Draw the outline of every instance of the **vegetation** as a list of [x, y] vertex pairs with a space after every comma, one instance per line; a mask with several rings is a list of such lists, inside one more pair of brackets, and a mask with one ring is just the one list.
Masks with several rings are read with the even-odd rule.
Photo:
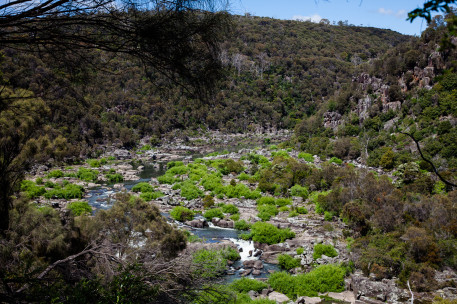
[[213, 217], [222, 218], [220, 219], [224, 218], [224, 213], [223, 215], [222, 209], [218, 208], [214, 208], [206, 211], [203, 215], [207, 220], [211, 221]]
[[294, 299], [299, 296], [308, 296], [312, 297], [316, 296], [320, 293], [331, 292], [339, 292], [344, 290], [344, 283], [345, 271], [342, 267], [334, 265], [321, 265], [314, 269], [310, 272], [305, 274], [300, 274], [293, 276], [284, 272], [277, 272], [270, 275], [268, 282], [273, 289], [285, 294], [290, 298]]
[[69, 203], [67, 208], [71, 211], [74, 216], [78, 216], [90, 214], [92, 212], [92, 208], [91, 207], [88, 203], [87, 201], [75, 201], [77, 202], [73, 202]]
[[194, 215], [193, 211], [185, 207], [181, 206], [175, 206], [170, 212], [170, 216], [174, 219], [178, 221], [184, 222], [193, 219]]
[[300, 266], [301, 265], [299, 259], [296, 259], [287, 254], [280, 254], [278, 257], [279, 267], [280, 265], [281, 269], [289, 270]]
[[322, 257], [322, 255], [325, 255], [329, 257], [336, 257], [338, 254], [334, 247], [330, 244], [317, 244], [314, 246], [313, 253], [313, 259], [317, 259]]
[[293, 238], [296, 234], [288, 228], [284, 229], [280, 229], [273, 225], [268, 223], [260, 222], [256, 222], [251, 226], [251, 230], [250, 237], [254, 241], [262, 243], [270, 244], [274, 244], [278, 243], [283, 242], [287, 239]]

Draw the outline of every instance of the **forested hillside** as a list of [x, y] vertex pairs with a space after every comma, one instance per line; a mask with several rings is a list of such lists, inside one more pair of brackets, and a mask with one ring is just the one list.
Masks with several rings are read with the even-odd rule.
[[11, 49], [4, 49], [2, 67], [4, 83], [12, 89], [23, 89], [42, 99], [49, 111], [46, 121], [46, 140], [56, 144], [44, 153], [46, 157], [61, 159], [66, 156], [85, 155], [97, 145], [115, 142], [122, 146], [133, 147], [144, 135], [155, 135], [158, 139], [165, 133], [176, 128], [206, 128], [232, 132], [253, 131], [262, 127], [293, 128], [297, 121], [315, 113], [323, 101], [334, 95], [335, 91], [350, 86], [353, 76], [361, 65], [383, 54], [392, 47], [411, 38], [388, 30], [341, 25], [337, 26], [307, 22], [277, 20], [266, 18], [234, 16], [232, 34], [223, 45], [221, 60], [226, 68], [226, 74], [212, 94], [202, 101], [181, 86], [152, 70], [145, 70], [140, 63], [120, 54], [115, 56], [101, 51], [87, 50], [62, 64], [51, 53], [37, 54], [26, 53]]

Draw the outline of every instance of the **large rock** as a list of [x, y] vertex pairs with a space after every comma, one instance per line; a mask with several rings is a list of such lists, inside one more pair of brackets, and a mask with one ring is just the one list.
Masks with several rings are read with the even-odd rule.
[[339, 293], [331, 292], [330, 292], [326, 295], [334, 299], [354, 304], [356, 299], [355, 298], [354, 293], [350, 291], [347, 291]]
[[198, 219], [194, 220], [185, 222], [186, 225], [196, 228], [203, 228], [208, 227], [208, 224], [206, 220], [202, 219]]
[[303, 297], [299, 297], [295, 303], [298, 304], [317, 304], [321, 302], [323, 300], [319, 297], [313, 297], [301, 296]]
[[281, 293], [274, 291], [268, 295], [268, 297], [269, 299], [277, 302], [278, 303], [287, 303], [289, 300], [289, 298], [285, 295]]
[[409, 291], [397, 287], [394, 280], [383, 279], [382, 281], [373, 281], [359, 273], [356, 273], [351, 276], [350, 287], [354, 294], [357, 299], [362, 299], [362, 297], [369, 298], [375, 300], [384, 302], [395, 303], [407, 301], [410, 297]]
[[242, 262], [244, 263], [243, 264], [244, 268], [254, 268], [255, 264], [258, 261], [254, 260], [246, 260]]
[[264, 266], [262, 261], [258, 260], [257, 259], [254, 263], [253, 267], [256, 269], [263, 269]]

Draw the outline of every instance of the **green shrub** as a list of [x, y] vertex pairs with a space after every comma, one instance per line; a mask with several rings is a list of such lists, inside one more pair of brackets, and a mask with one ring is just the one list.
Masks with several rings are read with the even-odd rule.
[[251, 176], [244, 172], [243, 172], [239, 174], [238, 179], [241, 181], [249, 180], [251, 177]]
[[50, 181], [46, 181], [44, 184], [45, 187], [48, 188], [54, 188], [57, 184], [54, 183]]
[[276, 199], [275, 203], [276, 205], [281, 207], [283, 206], [290, 205], [292, 204], [292, 200], [290, 199], [283, 198], [279, 198], [277, 199]]
[[174, 166], [166, 171], [166, 174], [173, 175], [171, 176], [179, 175], [183, 175], [188, 173], [189, 172], [189, 168], [183, 165], [181, 166]]
[[317, 259], [322, 257], [322, 255], [325, 255], [329, 257], [336, 257], [338, 254], [334, 247], [330, 244], [317, 244], [314, 246], [313, 255], [313, 259]]
[[277, 291], [285, 294], [290, 298], [294, 299], [298, 296], [308, 296], [313, 297], [318, 296], [319, 293], [334, 292], [340, 292], [344, 290], [344, 278], [346, 272], [344, 268], [336, 265], [321, 265], [314, 269], [310, 272], [305, 274], [301, 274], [294, 276], [284, 272], [277, 272], [270, 275], [268, 282], [273, 289]]
[[305, 208], [306, 207], [300, 206], [296, 208], [296, 211], [300, 214], [307, 214], [308, 212], [309, 211]]
[[296, 249], [297, 256], [298, 255], [300, 255], [304, 253], [304, 248], [302, 247], [300, 247]]
[[195, 199], [203, 196], [203, 191], [198, 188], [198, 187], [188, 180], [187, 180], [181, 184], [181, 196], [189, 200]]
[[292, 210], [289, 214], [289, 217], [295, 217], [299, 215], [299, 214], [296, 210]]
[[133, 186], [131, 190], [134, 192], [153, 192], [154, 190], [153, 186], [146, 182], [141, 182]]
[[344, 162], [340, 159], [336, 157], [332, 157], [329, 161], [330, 163], [334, 163], [340, 165]]
[[40, 186], [42, 187], [36, 185], [33, 181], [27, 180], [25, 180], [21, 182], [21, 191], [25, 192], [28, 198], [30, 199], [38, 197], [45, 194], [47, 192], [46, 191], [45, 187]]
[[224, 218], [224, 216], [222, 210], [219, 208], [214, 208], [206, 211], [203, 215], [207, 220], [211, 221], [213, 217], [222, 218], [220, 219]]
[[268, 284], [264, 282], [253, 279], [246, 278], [242, 278], [240, 279], [234, 280], [229, 286], [230, 289], [241, 293], [246, 293], [252, 290], [259, 292], [260, 292], [264, 289], [268, 288]]
[[122, 175], [123, 174], [116, 173], [114, 174], [106, 174], [105, 176], [108, 180], [109, 183], [119, 183], [123, 181], [124, 179]]
[[157, 198], [165, 196], [163, 195], [165, 194], [159, 191], [154, 191], [156, 192], [145, 192], [140, 194], [140, 198], [141, 198], [146, 201], [156, 200]]
[[227, 204], [222, 206], [222, 210], [224, 213], [235, 214], [239, 213], [239, 210], [235, 205], [231, 204]]
[[47, 174], [48, 179], [49, 178], [59, 178], [64, 176], [64, 173], [60, 170], [54, 170]]
[[237, 174], [238, 174], [244, 170], [244, 167], [242, 162], [240, 161], [235, 161], [232, 159], [226, 159], [223, 164], [219, 166], [219, 169], [222, 174], [226, 175], [233, 172]]
[[77, 185], [73, 184], [68, 184], [63, 187], [64, 188], [58, 187], [54, 188], [54, 189], [49, 191], [44, 194], [45, 198], [49, 199], [53, 198], [66, 199], [74, 199], [76, 198], [81, 199], [83, 195], [84, 190], [82, 186]]
[[238, 250], [235, 249], [231, 247], [226, 247], [220, 251], [224, 259], [232, 261], [236, 261], [240, 259], [241, 257], [238, 251]]
[[164, 175], [157, 177], [158, 182], [162, 184], [169, 184], [171, 185], [180, 180], [178, 179], [180, 178], [175, 178], [173, 175], [169, 174], [164, 174]]
[[75, 201], [77, 202], [72, 202], [68, 204], [67, 208], [71, 211], [74, 216], [87, 215], [91, 213], [92, 211], [92, 209], [88, 202], [84, 201]]
[[249, 230], [251, 225], [247, 222], [244, 220], [239, 220], [235, 222], [234, 227], [235, 229], [240, 230]]
[[282, 269], [289, 270], [300, 266], [300, 260], [298, 259], [296, 259], [287, 254], [280, 254], [278, 257], [278, 263], [281, 268]]
[[77, 174], [76, 174], [78, 178], [84, 181], [89, 182], [93, 182], [97, 181], [99, 172], [95, 170], [94, 170], [81, 167], [78, 170]]
[[170, 216], [174, 219], [178, 221], [183, 222], [193, 219], [194, 215], [193, 211], [185, 207], [181, 206], [175, 206], [170, 212]]
[[250, 237], [251, 237], [253, 241], [269, 244], [274, 244], [278, 243], [283, 242], [288, 239], [295, 237], [295, 233], [288, 228], [286, 229], [280, 229], [273, 225], [268, 223], [261, 222], [257, 222], [252, 225]]
[[324, 214], [324, 220], [327, 221], [332, 221], [333, 217], [333, 213], [331, 212], [325, 211]]
[[141, 151], [147, 151], [152, 149], [152, 147], [148, 144], [145, 145], [140, 148]]
[[213, 191], [220, 192], [223, 187], [222, 183], [222, 179], [219, 175], [215, 174], [210, 174], [205, 176], [204, 176], [201, 181], [201, 185], [203, 186], [206, 191]]
[[228, 198], [237, 198], [244, 197], [247, 199], [256, 199], [260, 197], [261, 196], [260, 192], [256, 190], [252, 191], [249, 188], [249, 187], [243, 184], [239, 183], [240, 184], [236, 184], [236, 186], [228, 185], [223, 188], [223, 191]]
[[273, 205], [258, 205], [257, 208], [259, 212], [257, 216], [263, 221], [267, 221], [273, 216], [277, 215], [278, 213], [278, 209]]
[[301, 197], [304, 199], [307, 199], [309, 195], [309, 193], [306, 187], [303, 187], [299, 185], [294, 185], [294, 186], [290, 188], [290, 191], [292, 196]]
[[44, 183], [43, 178], [40, 177], [36, 179], [36, 184], [38, 185], [42, 185]]
[[310, 153], [301, 152], [298, 154], [298, 158], [301, 158], [308, 162], [314, 162], [314, 158], [313, 155], [309, 154]]
[[283, 207], [278, 208], [279, 212], [286, 212], [290, 210], [289, 207], [285, 206], [281, 206]]
[[87, 162], [91, 168], [97, 168], [101, 167], [101, 164], [99, 160], [93, 159], [88, 159]]
[[198, 277], [205, 278], [214, 278], [222, 274], [226, 268], [227, 260], [223, 256], [220, 250], [209, 249], [200, 249], [193, 254], [192, 261], [192, 266], [194, 274]]
[[288, 151], [282, 150], [278, 150], [280, 151], [272, 152], [271, 151], [271, 156], [273, 157], [280, 156], [285, 158], [289, 158], [290, 157], [288, 153], [286, 152]]
[[234, 214], [230, 216], [230, 220], [231, 219], [234, 221], [238, 221], [240, 218], [240, 214], [238, 213], [236, 214]]
[[174, 167], [184, 166], [184, 163], [181, 161], [172, 161], [168, 162], [166, 166], [167, 166], [167, 169], [170, 169]]
[[267, 196], [263, 196], [265, 197], [259, 197], [261, 198], [257, 199], [257, 205], [275, 205], [275, 198]]

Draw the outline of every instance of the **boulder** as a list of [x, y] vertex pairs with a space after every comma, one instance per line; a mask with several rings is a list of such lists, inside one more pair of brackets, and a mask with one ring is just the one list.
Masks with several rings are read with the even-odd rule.
[[263, 262], [259, 260], [256, 260], [254, 263], [253, 267], [256, 269], [263, 269], [264, 267]]
[[296, 304], [316, 304], [321, 302], [323, 300], [319, 297], [311, 297], [304, 296], [297, 298]]
[[252, 271], [252, 275], [257, 276], [261, 274], [261, 271], [259, 269], [255, 269]]
[[355, 303], [355, 297], [353, 292], [349, 291], [345, 291], [345, 292], [338, 293], [332, 292], [330, 292], [326, 295], [334, 299], [346, 302], [353, 304]]
[[289, 300], [289, 298], [285, 295], [281, 293], [274, 291], [268, 295], [268, 299], [275, 301], [278, 303], [287, 303]]
[[246, 260], [242, 262], [244, 263], [243, 264], [244, 268], [254, 268], [255, 262], [258, 262], [254, 260]]

